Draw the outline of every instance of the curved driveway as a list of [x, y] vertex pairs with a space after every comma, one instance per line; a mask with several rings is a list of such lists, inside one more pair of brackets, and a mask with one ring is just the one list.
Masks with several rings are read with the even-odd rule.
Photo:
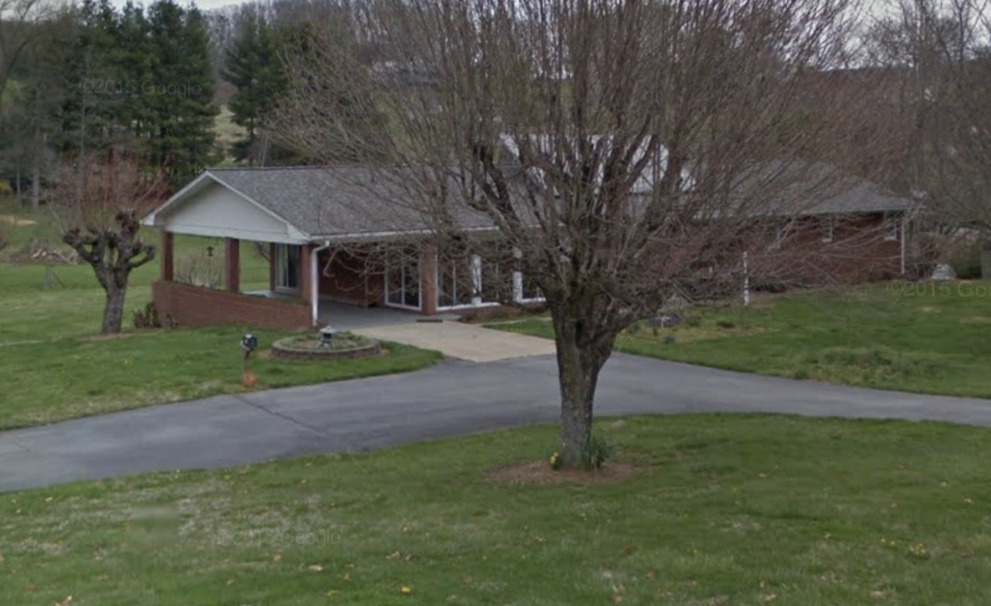
[[[552, 355], [477, 364], [447, 359], [427, 371], [170, 404], [0, 434], [0, 491], [158, 470], [224, 467], [308, 454], [355, 451], [533, 423], [556, 421], [558, 411], [556, 365]], [[597, 400], [597, 413], [608, 415], [640, 413], [745, 412], [791, 413], [803, 415], [937, 420], [991, 426], [991, 400], [938, 397], [852, 388], [730, 372], [616, 354], [604, 369]]]

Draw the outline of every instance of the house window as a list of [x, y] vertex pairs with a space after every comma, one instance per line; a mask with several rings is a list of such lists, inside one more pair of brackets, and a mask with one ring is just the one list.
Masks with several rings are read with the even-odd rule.
[[495, 305], [500, 301], [511, 286], [502, 265], [493, 261], [485, 262], [479, 255], [469, 254], [458, 258], [439, 261], [437, 285], [438, 291], [438, 309], [452, 309]]
[[835, 225], [835, 217], [830, 215], [821, 218], [820, 220], [821, 242], [832, 242], [834, 237]]
[[791, 235], [793, 227], [793, 222], [788, 222], [788, 223], [779, 228], [776, 233], [774, 238], [769, 247], [770, 250], [780, 250], [783, 244]]
[[276, 265], [276, 280], [275, 284], [276, 290], [298, 291], [300, 287], [299, 281], [300, 263], [300, 247], [295, 245], [275, 244], [275, 257], [273, 261]]
[[544, 296], [536, 282], [532, 277], [524, 274], [521, 266], [522, 252], [518, 249], [514, 248], [512, 254], [516, 270], [512, 273], [513, 299], [515, 303], [522, 303], [541, 302], [545, 300]]
[[544, 296], [539, 287], [533, 279], [526, 276], [521, 272], [514, 272], [513, 280], [514, 288], [514, 301], [517, 303], [524, 303], [541, 302], [545, 300]]
[[472, 306], [476, 300], [479, 293], [477, 276], [473, 256], [467, 256], [454, 260], [444, 260], [438, 263], [438, 278], [437, 283], [439, 308], [455, 308]]
[[419, 310], [421, 309], [421, 280], [420, 263], [418, 253], [411, 250], [396, 252], [388, 262], [386, 272], [386, 301], [389, 306]]
[[899, 214], [886, 212], [884, 215], [883, 226], [884, 239], [888, 241], [895, 241], [899, 239], [900, 226], [899, 225]]

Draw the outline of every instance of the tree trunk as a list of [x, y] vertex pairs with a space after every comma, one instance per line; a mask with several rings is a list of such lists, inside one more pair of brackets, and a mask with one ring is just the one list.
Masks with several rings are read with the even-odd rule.
[[102, 330], [102, 334], [115, 334], [121, 332], [126, 291], [126, 287], [122, 288], [109, 284], [106, 288], [106, 300], [103, 318]]
[[560, 438], [559, 455], [565, 467], [577, 467], [581, 465], [582, 455], [588, 447], [591, 436], [594, 400], [599, 374], [611, 352], [611, 341], [607, 346], [586, 337], [583, 321], [560, 319], [556, 313], [553, 320], [555, 329], [561, 403]]
[[31, 197], [32, 213], [36, 215], [40, 213], [40, 207], [41, 189], [40, 176], [41, 172], [40, 167], [40, 160], [37, 150], [32, 159], [32, 190]]

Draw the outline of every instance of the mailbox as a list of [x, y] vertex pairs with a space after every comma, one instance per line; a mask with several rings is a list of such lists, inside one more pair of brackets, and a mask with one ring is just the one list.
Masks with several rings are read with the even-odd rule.
[[249, 333], [242, 336], [241, 345], [242, 349], [246, 352], [250, 352], [256, 349], [258, 345], [257, 337]]

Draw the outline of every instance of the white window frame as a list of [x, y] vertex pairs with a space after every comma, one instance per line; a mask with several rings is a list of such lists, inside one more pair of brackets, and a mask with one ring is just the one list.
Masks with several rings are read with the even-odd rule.
[[295, 294], [301, 292], [301, 288], [302, 278], [301, 273], [303, 269], [300, 262], [296, 270], [296, 279], [297, 285], [294, 287], [285, 285], [288, 275], [288, 269], [289, 253], [290, 247], [294, 247], [298, 250], [297, 261], [302, 260], [301, 247], [297, 245], [275, 243], [273, 263], [275, 263], [275, 281], [274, 288], [276, 293], [291, 293]]
[[834, 241], [835, 230], [836, 226], [836, 219], [834, 215], [826, 215], [819, 218], [820, 224], [820, 238], [823, 243], [829, 243]]
[[769, 250], [780, 250], [787, 239], [791, 236], [794, 229], [794, 221], [790, 220], [783, 226], [779, 228], [776, 232], [774, 239], [768, 247]]
[[[422, 311], [423, 307], [423, 288], [422, 269], [423, 258], [421, 253], [417, 266], [417, 272], [420, 274], [417, 278], [417, 296], [418, 306], [413, 306], [390, 302], [390, 296], [393, 291], [391, 290], [392, 274], [395, 270], [391, 262], [387, 262], [386, 266], [385, 283], [385, 305], [388, 307], [416, 311]], [[407, 273], [409, 273], [409, 263], [402, 263], [400, 267], [402, 287], [402, 295], [404, 295], [407, 285]], [[400, 297], [405, 300], [405, 295]]]
[[[437, 311], [453, 311], [471, 309], [476, 309], [500, 306], [498, 301], [483, 301], [481, 296], [483, 281], [482, 260], [480, 256], [472, 254], [469, 259], [469, 275], [473, 296], [470, 303], [443, 306], [439, 304], [441, 296], [440, 263], [435, 254], [435, 269], [434, 282], [438, 304]], [[457, 267], [455, 267], [453, 275], [455, 290], [457, 292]]]
[[883, 221], [882, 226], [883, 232], [883, 239], [886, 241], [898, 241], [901, 239], [900, 235], [902, 222], [898, 213], [890, 212], [885, 212], [883, 216]]
[[[518, 270], [513, 272], [512, 278], [513, 282], [513, 299], [516, 304], [537, 303], [541, 303], [546, 301], [545, 297], [541, 296], [526, 298], [524, 296], [524, 290], [523, 273]], [[518, 248], [514, 248], [513, 253], [514, 259], [518, 260], [522, 258], [522, 252]]]

